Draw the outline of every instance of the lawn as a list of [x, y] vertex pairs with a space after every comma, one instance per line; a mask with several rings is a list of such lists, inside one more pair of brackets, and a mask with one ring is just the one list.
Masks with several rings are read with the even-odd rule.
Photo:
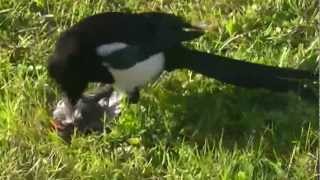
[[318, 156], [318, 100], [304, 100], [292, 93], [276, 93], [265, 90], [250, 90], [225, 84], [189, 71], [183, 70], [172, 73], [165, 73], [155, 84], [150, 84], [142, 90], [141, 101], [135, 105], [129, 105], [123, 101], [123, 113], [119, 118], [105, 123], [107, 129], [104, 133], [85, 136], [75, 134], [70, 144], [65, 143], [51, 128], [50, 123], [54, 106], [61, 97], [61, 93], [55, 83], [47, 76], [46, 62], [60, 33], [84, 17], [100, 12], [109, 11], [137, 12], [154, 11], [170, 12], [183, 17], [188, 21], [206, 27], [207, 33], [201, 38], [185, 45], [200, 50], [247, 61], [269, 65], [314, 70], [320, 44], [319, 33], [317, 25], [320, 14], [315, 0], [174, 0], [85, 0], [81, 1], [65, 0], [0, 0], [0, 179], [131, 179], [236, 179], [240, 180], [253, 179], [313, 179], [317, 176], [316, 167]]

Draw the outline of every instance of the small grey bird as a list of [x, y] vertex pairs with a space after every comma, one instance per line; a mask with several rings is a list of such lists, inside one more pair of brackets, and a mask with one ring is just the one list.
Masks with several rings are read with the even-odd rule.
[[68, 107], [67, 102], [63, 99], [58, 102], [53, 114], [54, 121], [53, 122], [53, 126], [57, 131], [60, 136], [67, 141], [69, 141], [75, 128], [81, 133], [87, 134], [93, 132], [103, 132], [103, 127], [102, 118], [106, 115], [108, 119], [112, 119], [116, 117], [120, 114], [120, 107], [121, 95], [115, 91], [111, 88], [105, 88], [94, 94], [92, 94], [81, 97], [77, 103], [73, 112], [70, 117], [70, 110]]

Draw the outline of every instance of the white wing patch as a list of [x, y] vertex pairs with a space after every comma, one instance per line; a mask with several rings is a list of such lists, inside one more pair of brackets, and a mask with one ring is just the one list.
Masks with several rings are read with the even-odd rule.
[[[143, 86], [148, 82], [154, 80], [163, 71], [164, 67], [165, 59], [164, 54], [160, 52], [151, 56], [147, 59], [138, 63], [131, 67], [127, 69], [117, 69], [110, 67], [108, 63], [102, 63], [102, 65], [106, 67], [112, 75], [115, 81], [114, 84], [119, 89], [128, 93], [133, 91], [137, 87]], [[122, 49], [128, 46], [127, 44], [119, 42], [114, 42], [116, 43], [105, 44], [98, 47], [96, 49], [97, 54], [101, 56], [106, 56], [110, 54], [115, 51]]]
[[102, 56], [106, 56], [118, 50], [126, 48], [128, 45], [124, 43], [118, 42], [113, 42], [115, 43], [105, 44], [101, 45], [96, 48], [96, 51], [98, 55]]

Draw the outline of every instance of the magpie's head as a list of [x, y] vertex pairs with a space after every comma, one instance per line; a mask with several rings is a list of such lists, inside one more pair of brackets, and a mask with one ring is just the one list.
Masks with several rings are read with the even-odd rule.
[[169, 39], [177, 39], [181, 41], [186, 41], [194, 39], [199, 37], [204, 34], [204, 29], [201, 28], [188, 23], [182, 18], [178, 16], [172, 15], [174, 14], [160, 13], [152, 12], [148, 12], [146, 13], [142, 13], [142, 15], [146, 17], [150, 23], [154, 26], [162, 37], [160, 38], [166, 37]]
[[87, 69], [83, 58], [84, 58], [81, 54], [80, 50], [79, 45], [74, 39], [65, 39], [61, 38], [56, 45], [56, 48], [53, 54], [49, 59], [48, 64], [48, 70], [49, 76], [55, 80], [67, 97], [71, 104], [71, 105], [75, 105], [85, 89], [88, 85], [89, 81], [85, 74]]

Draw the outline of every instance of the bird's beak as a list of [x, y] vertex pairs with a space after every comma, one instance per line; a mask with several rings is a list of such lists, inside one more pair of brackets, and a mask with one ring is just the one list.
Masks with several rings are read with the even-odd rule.
[[204, 30], [204, 29], [198, 26], [187, 24], [189, 25], [184, 26], [183, 30], [187, 32], [200, 32], [198, 33], [202, 32], [203, 34]]

